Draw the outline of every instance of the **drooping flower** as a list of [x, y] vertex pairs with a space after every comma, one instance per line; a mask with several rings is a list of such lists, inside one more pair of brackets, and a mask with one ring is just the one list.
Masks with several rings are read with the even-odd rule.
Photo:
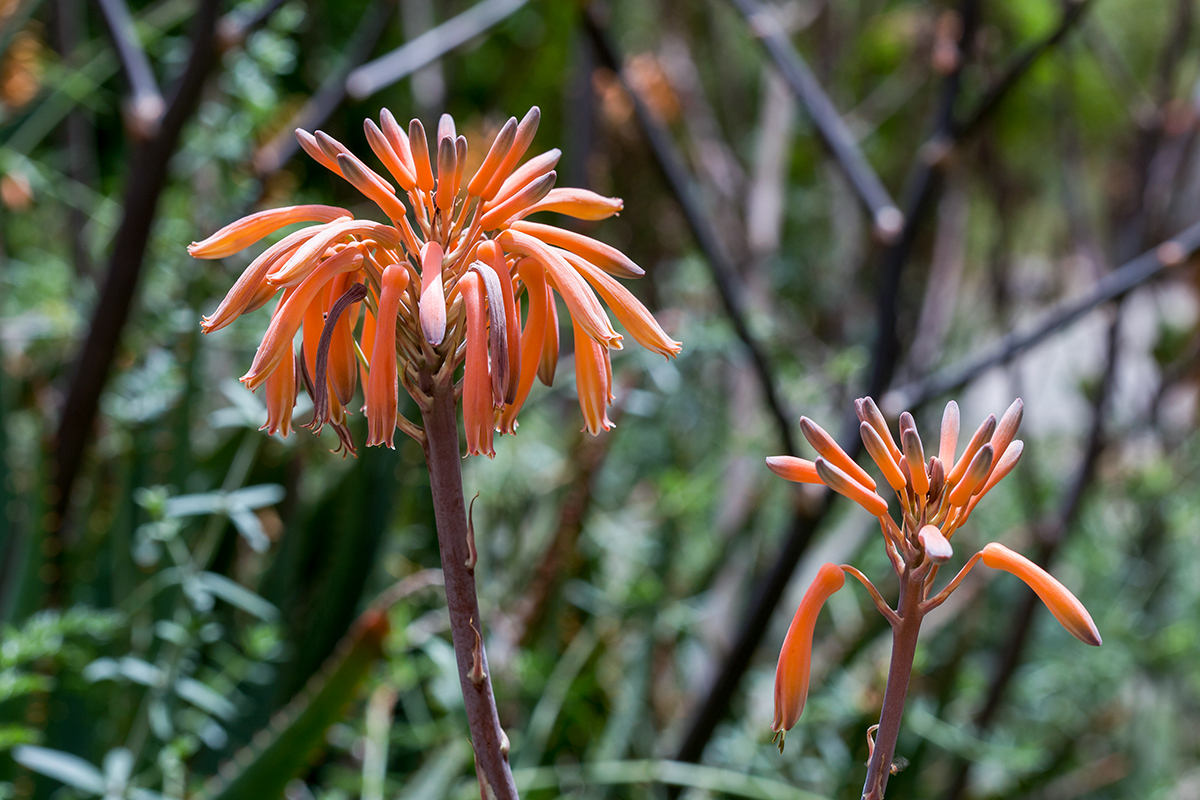
[[667, 357], [677, 355], [681, 346], [665, 334], [646, 308], [612, 277], [639, 277], [644, 271], [619, 250], [584, 235], [525, 218], [545, 211], [587, 220], [602, 220], [623, 210], [623, 201], [584, 190], [555, 188], [558, 149], [521, 162], [534, 137], [541, 114], [535, 106], [522, 120], [510, 119], [499, 131], [476, 174], [466, 178], [467, 142], [448, 115], [441, 117], [432, 146], [418, 119], [405, 129], [384, 109], [379, 122], [365, 121], [366, 138], [388, 177], [374, 170], [325, 132], [296, 131], [301, 146], [312, 158], [351, 184], [376, 205], [389, 222], [357, 219], [346, 209], [314, 204], [261, 211], [235, 222], [188, 249], [196, 258], [220, 258], [233, 254], [294, 223], [316, 223], [288, 235], [255, 258], [202, 327], [206, 333], [219, 329], [284, 292], [243, 383], [252, 389], [267, 384], [270, 431], [288, 436], [298, 383], [303, 384], [315, 401], [313, 428], [331, 423], [349, 452], [354, 452], [344, 420], [361, 376], [371, 444], [392, 446], [395, 426], [419, 438], [420, 429], [397, 413], [399, 386], [421, 404], [433, 377], [458, 375], [463, 398], [469, 453], [493, 455], [492, 432], [513, 433], [535, 376], [552, 383], [559, 352], [556, 295], [569, 311], [574, 338], [576, 384], [587, 430], [595, 434], [612, 426], [605, 409], [613, 401], [610, 351], [622, 348], [622, 336], [613, 328], [602, 300], [637, 342]]

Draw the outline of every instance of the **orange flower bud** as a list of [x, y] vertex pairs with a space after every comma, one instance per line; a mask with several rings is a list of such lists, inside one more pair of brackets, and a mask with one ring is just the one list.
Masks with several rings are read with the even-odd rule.
[[998, 543], [992, 542], [981, 551], [983, 564], [991, 568], [1005, 571], [1015, 575], [1026, 583], [1038, 596], [1059, 622], [1075, 637], [1086, 644], [1098, 646], [1102, 643], [1101, 637], [1088, 611], [1074, 595], [1042, 568], [1023, 556]]
[[980, 448], [968, 466], [961, 480], [953, 488], [948, 499], [950, 504], [954, 506], [962, 506], [966, 505], [985, 480], [992, 467], [994, 459], [994, 452], [991, 445], [987, 444]]
[[901, 442], [905, 460], [908, 466], [913, 490], [918, 497], [926, 495], [929, 490], [929, 477], [927, 472], [922, 443], [915, 427], [907, 427], [902, 429]]
[[553, 305], [553, 298], [544, 276], [544, 268], [532, 259], [524, 259], [517, 263], [517, 271], [526, 288], [528, 307], [525, 325], [520, 338], [520, 376], [515, 399], [501, 410], [499, 426], [503, 433], [515, 433], [517, 414], [527, 398], [536, 375], [546, 331], [549, 310]]
[[483, 162], [474, 176], [468, 184], [468, 194], [472, 196], [479, 196], [490, 181], [496, 170], [504, 159], [513, 144], [517, 127], [517, 121], [515, 117], [510, 117], [495, 138]]
[[408, 141], [415, 167], [415, 175], [419, 189], [424, 192], [434, 191], [435, 183], [429, 157], [428, 142], [424, 128], [419, 119], [414, 118], [410, 123], [408, 135]]
[[860, 434], [866, 450], [879, 468], [888, 484], [897, 492], [901, 492], [907, 484], [906, 479], [898, 464], [892, 457], [885, 443], [874, 427], [867, 422], [860, 422]]
[[939, 459], [944, 467], [948, 468], [954, 464], [958, 437], [960, 429], [960, 415], [959, 408], [956, 402], [952, 400], [946, 404], [943, 416], [939, 446]]
[[394, 449], [393, 438], [397, 420], [398, 388], [398, 369], [395, 344], [398, 313], [402, 296], [410, 281], [409, 273], [400, 265], [389, 265], [383, 272], [378, 304], [378, 316], [371, 344], [370, 369], [366, 381], [366, 411], [368, 422], [368, 446], [383, 445]]
[[807, 697], [811, 668], [812, 642], [817, 616], [828, 598], [845, 584], [845, 576], [841, 568], [831, 563], [825, 563], [818, 571], [817, 576], [800, 602], [784, 641], [778, 661], [775, 679], [775, 709], [772, 730], [779, 734], [791, 729], [801, 716]]
[[807, 460], [790, 456], [774, 456], [766, 458], [766, 464], [771, 471], [783, 478], [796, 483], [819, 484], [824, 483], [817, 473], [815, 464]]
[[869, 423], [877, 432], [886, 445], [894, 460], [899, 463], [902, 458], [902, 452], [895, 442], [889, 429], [886, 421], [872, 398], [866, 397], [855, 400], [855, 408], [860, 421]]
[[540, 121], [540, 109], [536, 106], [532, 106], [518, 125], [514, 135], [513, 143], [499, 164], [481, 195], [484, 200], [492, 200], [500, 193], [506, 181], [532, 142]]
[[873, 478], [855, 462], [849, 456], [826, 431], [810, 419], [802, 416], [800, 420], [801, 432], [810, 444], [826, 461], [835, 466], [848, 475], [856, 482], [873, 491], [876, 487], [876, 483]]
[[815, 469], [822, 482], [838, 493], [847, 497], [860, 505], [876, 517], [888, 514], [888, 507], [886, 501], [873, 491], [864, 486], [845, 473], [822, 458], [818, 458], [815, 463]]
[[996, 429], [996, 419], [994, 415], [989, 415], [980, 426], [972, 437], [964, 451], [946, 477], [947, 485], [955, 485], [961, 480], [974, 456], [982, 446], [990, 440]]

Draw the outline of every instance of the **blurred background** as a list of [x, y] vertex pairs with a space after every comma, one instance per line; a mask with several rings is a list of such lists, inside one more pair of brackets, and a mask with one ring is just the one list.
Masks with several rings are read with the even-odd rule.
[[[1088, 605], [1105, 639], [1097, 650], [1071, 640], [1016, 579], [977, 572], [925, 626], [889, 796], [917, 798], [1194, 798], [1200, 796], [1200, 464], [1196, 428], [1200, 335], [1193, 253], [1200, 245], [1200, 65], [1193, 0], [791, 0], [614, 0], [594, 5], [553, 0], [245, 0], [2, 0], [0, 21], [0, 797], [468, 799], [478, 795], [439, 579], [427, 475], [414, 442], [340, 457], [333, 432], [267, 438], [263, 402], [237, 384], [268, 321], [264, 310], [206, 338], [198, 330], [250, 257], [195, 262], [184, 247], [253, 209], [314, 201], [377, 215], [349, 186], [297, 151], [291, 130], [322, 128], [369, 160], [361, 121], [385, 108], [430, 127], [447, 110], [479, 151], [508, 116], [543, 109], [534, 152], [560, 146], [559, 182], [625, 198], [621, 217], [579, 228], [626, 251], [648, 274], [630, 285], [686, 349], [671, 363], [632, 346], [615, 358], [615, 431], [581, 436], [568, 346], [554, 388], [535, 388], [517, 436], [497, 439], [497, 457], [464, 463], [481, 557], [477, 573], [494, 684], [519, 786], [528, 798], [857, 798], [864, 777], [867, 727], [877, 720], [891, 637], [858, 585], [834, 596], [819, 621], [810, 701], [782, 756], [770, 742], [773, 666], [793, 610], [820, 562], [855, 562], [893, 602], [896, 587], [869, 515], [847, 502], [772, 477], [762, 458], [786, 452], [811, 457], [796, 422], [805, 413], [850, 445], [852, 399], [871, 393], [891, 418], [910, 409], [931, 442], [946, 399], [960, 401], [965, 431], [1023, 396], [1025, 458], [955, 539], [956, 562], [995, 539], [1044, 564]], [[388, 609], [389, 635], [353, 623], [371, 604]]]

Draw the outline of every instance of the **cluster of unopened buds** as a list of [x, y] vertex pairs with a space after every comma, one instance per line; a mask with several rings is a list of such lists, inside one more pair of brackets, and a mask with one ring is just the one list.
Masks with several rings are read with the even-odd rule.
[[[520, 163], [536, 132], [541, 112], [535, 107], [520, 121], [508, 119], [472, 176], [468, 176], [469, 148], [449, 115], [441, 116], [432, 148], [419, 119], [403, 129], [386, 109], [377, 124], [365, 121], [368, 144], [400, 190], [326, 133], [295, 132], [305, 152], [374, 202], [390, 222], [357, 219], [345, 208], [305, 204], [265, 211], [240, 219], [188, 249], [195, 258], [226, 258], [294, 222], [317, 223], [287, 235], [254, 259], [201, 329], [216, 331], [282, 293], [249, 371], [240, 379], [250, 390], [266, 385], [267, 431], [287, 436], [300, 385], [304, 385], [314, 402], [313, 430], [331, 423], [348, 452], [354, 449], [344, 418], [361, 374], [371, 445], [392, 445], [396, 427], [421, 441], [423, 429], [398, 413], [398, 384], [424, 409], [436, 384], [454, 381], [463, 402], [468, 453], [494, 455], [493, 431], [512, 432], [536, 376], [549, 385], [560, 353], [556, 294], [566, 303], [574, 333], [576, 384], [587, 429], [593, 433], [612, 427], [606, 411], [613, 398], [609, 350], [620, 349], [622, 338], [612, 327], [600, 299], [639, 343], [670, 358], [681, 346], [666, 335], [644, 306], [612, 277], [639, 278], [644, 272], [619, 250], [584, 235], [525, 218], [540, 212], [553, 212], [585, 220], [601, 220], [622, 210], [623, 201], [585, 190], [555, 188], [557, 148]], [[295, 357], [293, 339], [302, 331], [300, 357]], [[523, 327], [521, 295], [526, 297]]]
[[911, 413], [900, 414], [898, 445], [874, 400], [865, 397], [855, 403], [863, 445], [885, 481], [894, 491], [900, 508], [899, 523], [893, 517], [888, 503], [877, 491], [877, 483], [821, 427], [807, 418], [801, 418], [801, 431], [819, 456], [814, 461], [788, 456], [767, 458], [768, 468], [790, 481], [825, 485], [852, 500], [878, 518], [888, 557], [900, 582], [898, 604], [892, 609], [867, 577], [851, 565], [823, 564], [799, 605], [784, 642], [776, 670], [774, 730], [782, 751], [785, 733], [797, 723], [807, 698], [815, 621], [824, 602], [844, 585], [846, 573], [860, 581], [893, 629], [892, 661], [881, 721], [867, 735], [872, 755], [864, 797], [881, 797], [891, 765], [921, 618], [945, 602], [977, 563], [1014, 574], [1028, 584], [1056, 618], [1073, 635], [1088, 645], [1101, 645], [1101, 637], [1089, 613], [1072, 593], [1035, 563], [993, 541], [972, 556], [945, 588], [932, 593], [939, 568], [953, 559], [952, 536], [970, 517], [980, 500], [1014, 468], [1022, 454], [1023, 443], [1015, 438], [1023, 415], [1023, 401], [1016, 399], [999, 421], [989, 414], [959, 454], [960, 414], [953, 400], [945, 407], [937, 453], [928, 458]]

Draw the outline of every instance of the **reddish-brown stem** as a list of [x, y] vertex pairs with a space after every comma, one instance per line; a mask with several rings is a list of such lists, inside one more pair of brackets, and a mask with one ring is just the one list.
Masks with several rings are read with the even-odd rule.
[[870, 759], [862, 796], [863, 800], [882, 800], [890, 773], [898, 737], [922, 619], [921, 604], [924, 593], [924, 572], [908, 568], [901, 579], [898, 609], [901, 621], [893, 627], [893, 646], [887, 684], [873, 752]]
[[477, 773], [491, 790], [484, 795], [499, 800], [517, 800], [517, 793], [507, 758], [508, 741], [500, 725], [481, 638], [482, 631], [473, 569], [469, 567], [468, 525], [462, 484], [456, 404], [450, 380], [435, 381], [424, 375], [429, 399], [422, 409], [425, 432], [424, 450], [428, 467], [453, 642], [471, 737], [475, 752]]

